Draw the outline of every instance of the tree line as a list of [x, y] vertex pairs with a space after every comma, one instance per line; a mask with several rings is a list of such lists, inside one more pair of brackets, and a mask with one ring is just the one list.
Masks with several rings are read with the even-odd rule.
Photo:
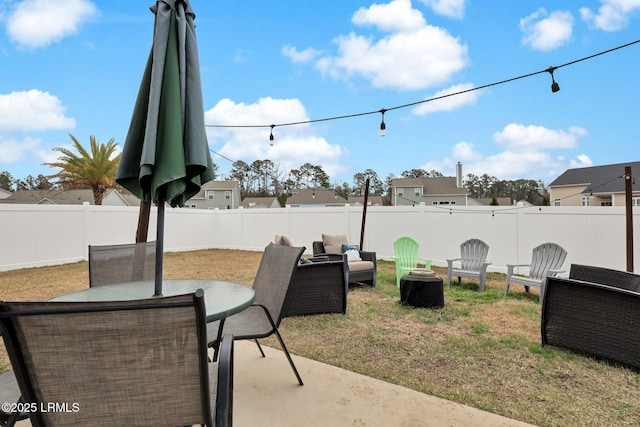
[[[391, 199], [392, 180], [398, 177], [390, 173], [383, 181], [374, 170], [368, 169], [354, 174], [351, 183], [336, 180], [332, 183], [330, 177], [321, 166], [307, 162], [296, 168], [285, 172], [277, 162], [267, 159], [254, 161], [250, 164], [243, 161], [234, 161], [231, 172], [224, 178], [239, 181], [241, 198], [275, 196], [283, 203], [293, 190], [305, 188], [330, 188], [345, 199], [352, 195], [359, 196], [364, 195], [367, 179], [369, 183], [369, 194], [383, 197], [387, 204]], [[112, 139], [105, 143], [99, 143], [94, 136], [90, 136], [90, 151], [85, 150], [74, 136], [70, 135], [75, 151], [57, 147], [53, 149], [61, 154], [58, 161], [44, 164], [60, 169], [56, 174], [50, 175], [27, 176], [23, 179], [14, 179], [8, 171], [0, 172], [0, 188], [10, 191], [27, 190], [49, 190], [53, 189], [90, 188], [94, 191], [94, 204], [100, 204], [107, 188], [116, 186], [115, 181], [120, 155], [114, 156], [117, 143]], [[542, 181], [521, 179], [515, 180], [499, 180], [495, 177], [484, 174], [480, 177], [467, 173], [463, 185], [473, 198], [493, 198], [496, 204], [498, 198], [508, 197], [513, 201], [525, 200], [535, 205], [549, 205], [548, 193]], [[410, 169], [402, 172], [399, 178], [443, 178], [443, 174], [436, 170]], [[217, 177], [218, 165], [214, 164], [214, 170]]]

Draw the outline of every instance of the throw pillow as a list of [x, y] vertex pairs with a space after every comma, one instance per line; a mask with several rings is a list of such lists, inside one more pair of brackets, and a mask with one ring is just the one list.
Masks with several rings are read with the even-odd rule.
[[274, 244], [292, 247], [294, 246], [290, 239], [287, 237], [283, 235], [276, 235], [274, 240]]
[[346, 234], [333, 235], [327, 234], [322, 234], [322, 239], [326, 254], [327, 253], [342, 253], [342, 244], [349, 244], [347, 239]]
[[347, 256], [347, 260], [348, 262], [353, 261], [362, 261], [362, 260], [359, 254], [359, 251], [355, 249], [348, 249], [345, 253]]
[[355, 244], [353, 245], [342, 244], [341, 248], [343, 253], [344, 251], [345, 253], [349, 250], [354, 250], [359, 251], [360, 249], [359, 245]]

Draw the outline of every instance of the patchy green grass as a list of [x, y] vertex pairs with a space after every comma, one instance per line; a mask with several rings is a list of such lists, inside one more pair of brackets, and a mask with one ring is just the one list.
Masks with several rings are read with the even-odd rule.
[[[380, 261], [378, 267], [378, 284], [376, 288], [352, 286], [349, 293], [347, 314], [321, 315], [283, 319], [280, 329], [292, 353], [508, 417], [541, 426], [633, 426], [640, 420], [640, 372], [553, 347], [542, 347], [540, 343], [540, 308], [537, 290], [525, 294], [523, 287], [513, 286], [506, 299], [503, 295], [505, 275], [490, 272], [485, 293], [479, 294], [477, 282], [464, 278], [461, 285], [455, 281], [450, 288], [445, 287], [445, 308], [432, 310], [399, 305], [399, 290], [395, 283], [395, 265], [391, 262]], [[229, 280], [250, 285], [260, 260], [261, 253], [223, 250], [207, 250], [184, 253], [170, 253], [165, 256], [165, 276], [169, 278], [190, 277]], [[88, 282], [86, 262], [67, 265], [0, 273], [0, 300], [46, 299], [65, 292], [86, 287]], [[0, 373], [9, 367], [4, 349], [0, 347]], [[269, 338], [265, 343], [279, 349], [277, 340]], [[434, 267], [437, 273], [446, 279], [446, 269]]]

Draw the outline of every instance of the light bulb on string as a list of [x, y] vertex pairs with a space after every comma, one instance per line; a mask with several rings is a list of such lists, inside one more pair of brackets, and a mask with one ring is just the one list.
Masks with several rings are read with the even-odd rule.
[[552, 80], [552, 82], [551, 89], [553, 93], [558, 92], [560, 89], [559, 84], [555, 81], [554, 76], [554, 71], [558, 68], [556, 67], [550, 66], [546, 71], [550, 73]]
[[271, 126], [271, 132], [269, 138], [269, 142], [270, 146], [273, 146], [274, 144], [274, 140], [273, 129], [275, 126], [273, 123]]
[[382, 109], [380, 110], [382, 117], [382, 118], [380, 126], [380, 136], [383, 137], [386, 135], [386, 125], [384, 121], [384, 115], [387, 110], [386, 109]]

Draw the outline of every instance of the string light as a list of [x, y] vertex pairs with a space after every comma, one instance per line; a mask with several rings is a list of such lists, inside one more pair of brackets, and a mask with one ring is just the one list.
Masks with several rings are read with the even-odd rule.
[[380, 126], [380, 136], [383, 137], [386, 135], [386, 125], [384, 121], [384, 115], [387, 110], [385, 109], [381, 109], [380, 112], [382, 116], [382, 118]]
[[269, 138], [269, 142], [270, 146], [273, 146], [274, 144], [274, 140], [273, 129], [275, 126], [273, 123], [271, 126], [271, 132]]
[[554, 74], [553, 74], [557, 67], [552, 67], [549, 67], [546, 71], [550, 73], [552, 80], [552, 82], [551, 89], [553, 93], [557, 92], [561, 89], [560, 88], [558, 84], [555, 80], [554, 78]]
[[[561, 89], [553, 77], [553, 73], [556, 69], [574, 64], [624, 48], [640, 43], [640, 39], [632, 42], [604, 51], [585, 57], [557, 66], [553, 66], [546, 69], [491, 83], [456, 92], [438, 96], [386, 109], [384, 111], [388, 111], [410, 107], [425, 103], [484, 89], [495, 86], [534, 76], [543, 73], [549, 72], [552, 76], [552, 92], [556, 92]], [[258, 128], [271, 127], [272, 131], [275, 126], [289, 126], [314, 123], [326, 121], [330, 121], [367, 115], [382, 113], [383, 110], [371, 111], [353, 114], [330, 117], [326, 118], [268, 125], [205, 125], [206, 127], [225, 128]], [[273, 134], [272, 132], [269, 139], [271, 144]], [[384, 121], [381, 124], [381, 132], [383, 127]]]

